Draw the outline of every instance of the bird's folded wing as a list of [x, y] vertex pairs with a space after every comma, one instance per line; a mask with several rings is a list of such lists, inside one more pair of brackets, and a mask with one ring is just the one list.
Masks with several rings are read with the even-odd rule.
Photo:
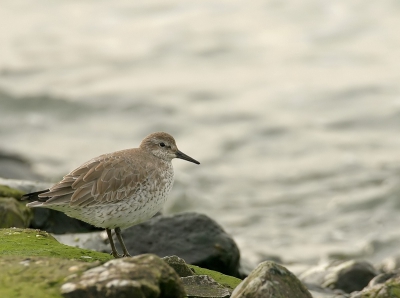
[[145, 181], [153, 176], [155, 171], [148, 168], [144, 168], [140, 164], [131, 162], [125, 158], [109, 156], [101, 156], [103, 157], [94, 159], [82, 165], [64, 177], [61, 181], [50, 188], [48, 192], [40, 194], [39, 197], [46, 197], [50, 198], [43, 205], [64, 204], [70, 204], [70, 206], [89, 206], [100, 205], [119, 202], [128, 198], [134, 198], [136, 193], [140, 191]]

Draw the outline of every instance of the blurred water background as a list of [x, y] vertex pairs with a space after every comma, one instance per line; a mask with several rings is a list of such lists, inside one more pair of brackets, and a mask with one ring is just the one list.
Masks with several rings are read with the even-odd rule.
[[165, 211], [171, 213], [191, 210], [205, 213], [217, 220], [236, 240], [246, 261], [253, 265], [271, 256], [278, 256], [287, 264], [314, 264], [329, 258], [361, 258], [376, 262], [397, 253], [400, 246], [400, 137], [400, 2], [392, 0], [370, 1], [363, 0], [245, 1], [180, 1], [172, 0], [130, 1], [126, 0], [100, 1], [0, 0], [0, 150], [26, 157], [43, 180], [55, 182], [63, 175], [92, 157], [124, 148], [137, 147], [144, 136], [155, 131], [165, 131], [174, 135], [181, 150], [201, 162], [200, 167], [175, 159], [176, 182]]

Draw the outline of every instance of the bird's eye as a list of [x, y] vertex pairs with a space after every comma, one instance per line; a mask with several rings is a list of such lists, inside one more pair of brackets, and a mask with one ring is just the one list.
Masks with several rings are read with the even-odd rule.
[[162, 142], [158, 145], [161, 147], [165, 147], [165, 143]]

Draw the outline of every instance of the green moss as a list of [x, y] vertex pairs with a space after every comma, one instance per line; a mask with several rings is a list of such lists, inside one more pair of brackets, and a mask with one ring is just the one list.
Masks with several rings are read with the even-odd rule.
[[4, 185], [0, 185], [0, 197], [12, 197], [16, 199], [20, 199], [24, 193], [25, 192], [19, 191], [21, 190], [14, 189]]
[[108, 254], [74, 247], [61, 244], [46, 232], [38, 230], [28, 229], [8, 228], [10, 229], [0, 229], [0, 257], [5, 256], [19, 256], [24, 257], [41, 256], [54, 257], [66, 259], [74, 259], [87, 262], [99, 261], [104, 262], [114, 258]]
[[197, 266], [188, 264], [188, 265], [196, 274], [201, 275], [207, 275], [211, 277], [217, 282], [224, 286], [229, 288], [232, 290], [236, 288], [236, 286], [243, 281], [239, 279], [231, 276], [225, 275], [221, 273], [211, 270], [202, 268]]
[[390, 297], [396, 297], [396, 298], [400, 297], [400, 285], [398, 284], [393, 284], [395, 285], [391, 285], [391, 287], [389, 291], [390, 293]]
[[79, 275], [84, 271], [95, 266], [99, 263], [85, 263], [79, 261], [45, 257], [35, 257], [29, 258], [18, 256], [2, 256], [0, 259], [0, 297], [17, 298], [21, 297], [38, 298], [57, 298], [61, 297], [60, 290], [60, 286], [70, 278]]

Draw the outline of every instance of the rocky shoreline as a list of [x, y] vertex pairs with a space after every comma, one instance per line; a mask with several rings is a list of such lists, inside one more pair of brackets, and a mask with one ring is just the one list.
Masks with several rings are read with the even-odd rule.
[[0, 262], [3, 269], [0, 275], [0, 297], [25, 297], [29, 292], [29, 297], [231, 297], [344, 297], [355, 298], [378, 297], [400, 297], [400, 272], [398, 263], [372, 265], [361, 260], [339, 260], [312, 267], [296, 276], [282, 265], [269, 261], [262, 262], [252, 272], [246, 272], [240, 266], [240, 252], [234, 240], [212, 219], [202, 214], [194, 213], [184, 213], [171, 216], [159, 215], [147, 222], [127, 229], [123, 232], [127, 247], [134, 257], [114, 260], [108, 253], [108, 246], [103, 232], [77, 220], [69, 218], [56, 211], [34, 212], [26, 207], [19, 199], [23, 193], [40, 189], [47, 185], [29, 181], [0, 178]]

